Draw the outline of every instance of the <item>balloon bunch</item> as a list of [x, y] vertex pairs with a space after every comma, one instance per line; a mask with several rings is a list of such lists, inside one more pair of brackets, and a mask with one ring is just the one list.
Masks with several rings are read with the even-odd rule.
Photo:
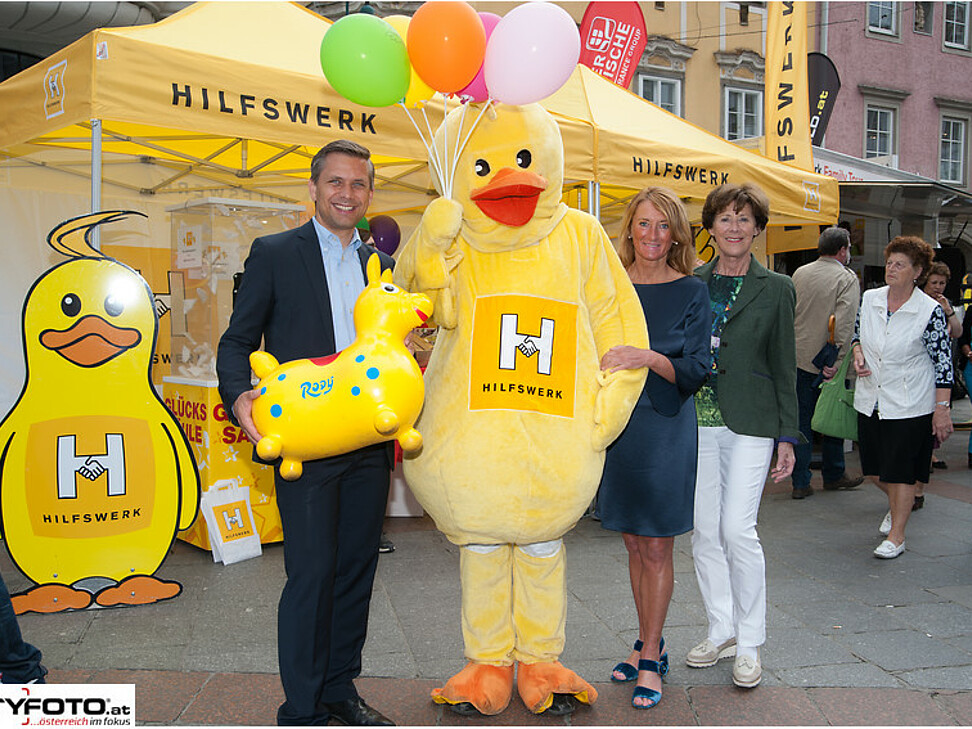
[[[478, 13], [465, 2], [447, 0], [423, 3], [412, 17], [394, 15], [384, 19], [365, 14], [345, 15], [327, 30], [321, 45], [321, 67], [328, 82], [341, 95], [355, 103], [376, 108], [400, 103], [422, 140], [446, 196], [450, 198], [456, 162], [480, 118], [492, 101], [518, 105], [539, 101], [558, 90], [572, 73], [580, 55], [580, 38], [576, 24], [567, 12], [553, 3], [533, 2], [515, 7], [502, 18], [490, 12]], [[468, 102], [485, 103], [462, 142], [457, 139], [450, 169], [447, 138], [442, 151], [435, 148], [434, 136], [424, 104], [440, 93], [447, 116], [450, 96], [462, 104], [461, 130]], [[409, 110], [419, 109], [425, 122], [427, 137]]]

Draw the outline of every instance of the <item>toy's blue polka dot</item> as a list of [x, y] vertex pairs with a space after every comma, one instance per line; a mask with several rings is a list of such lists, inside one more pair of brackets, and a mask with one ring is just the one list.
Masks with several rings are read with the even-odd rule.
[[273, 417], [279, 417], [282, 413], [282, 407], [278, 404], [274, 404], [271, 408], [270, 412]]
[[261, 388], [261, 390], [260, 394], [262, 395], [266, 394], [267, 389], [265, 386]]
[[353, 386], [351, 390], [352, 395], [356, 396], [360, 394], [361, 390], [358, 386]]
[[379, 370], [375, 367], [371, 367], [366, 371], [366, 375], [368, 378], [373, 380], [378, 378], [379, 374]]
[[365, 360], [365, 356], [360, 354], [356, 356], [355, 361], [359, 363]]
[[279, 380], [277, 381], [282, 381], [286, 379], [286, 374], [280, 374], [277, 379]]

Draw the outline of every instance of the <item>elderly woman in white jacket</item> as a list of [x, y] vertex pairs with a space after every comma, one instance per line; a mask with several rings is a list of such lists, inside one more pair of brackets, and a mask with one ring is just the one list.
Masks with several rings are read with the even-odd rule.
[[876, 485], [887, 494], [890, 508], [879, 529], [886, 538], [874, 551], [876, 557], [893, 560], [905, 550], [905, 526], [912, 509], [917, 482], [928, 483], [934, 438], [943, 443], [952, 431], [950, 394], [953, 376], [948, 325], [941, 305], [915, 285], [931, 264], [934, 250], [922, 239], [911, 236], [897, 236], [885, 247], [886, 286], [864, 292], [852, 348], [857, 379], [854, 403], [858, 416], [859, 442], [863, 474], [877, 478]]

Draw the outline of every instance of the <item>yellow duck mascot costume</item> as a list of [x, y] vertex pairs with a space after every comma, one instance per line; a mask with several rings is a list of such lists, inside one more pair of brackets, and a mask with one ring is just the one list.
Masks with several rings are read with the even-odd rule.
[[0, 526], [14, 564], [38, 586], [13, 597], [14, 611], [48, 613], [84, 607], [147, 604], [179, 595], [182, 585], [152, 576], [162, 562], [178, 530], [192, 525], [199, 502], [199, 480], [193, 457], [178, 424], [157, 395], [149, 376], [157, 332], [157, 321], [152, 294], [143, 278], [130, 268], [103, 255], [89, 244], [90, 231], [98, 224], [124, 219], [129, 213], [108, 210], [70, 220], [55, 228], [47, 239], [53, 248], [71, 259], [46, 272], [29, 290], [22, 315], [27, 376], [21, 396], [0, 426]]
[[[432, 694], [434, 702], [450, 704], [459, 713], [497, 714], [506, 708], [512, 695], [515, 663], [518, 694], [531, 712], [568, 713], [574, 708], [570, 696], [589, 704], [597, 698], [595, 688], [558, 662], [565, 643], [566, 592], [563, 535], [577, 523], [597, 492], [607, 446], [624, 428], [644, 383], [647, 370], [601, 372], [599, 360], [613, 345], [649, 346], [645, 320], [637, 295], [598, 220], [561, 202], [564, 162], [562, 141], [556, 122], [540, 105], [521, 106], [498, 105], [481, 119], [459, 159], [453, 182], [454, 199], [439, 197], [427, 207], [420, 225], [402, 252], [394, 274], [398, 283], [432, 297], [439, 331], [427, 371], [426, 402], [416, 427], [424, 434], [423, 450], [405, 459], [405, 475], [414, 493], [445, 535], [460, 547], [462, 625], [467, 666]], [[457, 140], [461, 118], [457, 109], [447, 120], [448, 140]], [[443, 149], [444, 128], [436, 134], [437, 148]]]

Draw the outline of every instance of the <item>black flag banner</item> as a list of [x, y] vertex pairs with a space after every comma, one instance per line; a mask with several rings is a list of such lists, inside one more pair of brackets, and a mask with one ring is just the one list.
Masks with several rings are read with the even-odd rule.
[[825, 131], [829, 121], [841, 84], [837, 70], [832, 61], [825, 54], [811, 51], [808, 55], [808, 75], [811, 145], [816, 146], [821, 146]]

